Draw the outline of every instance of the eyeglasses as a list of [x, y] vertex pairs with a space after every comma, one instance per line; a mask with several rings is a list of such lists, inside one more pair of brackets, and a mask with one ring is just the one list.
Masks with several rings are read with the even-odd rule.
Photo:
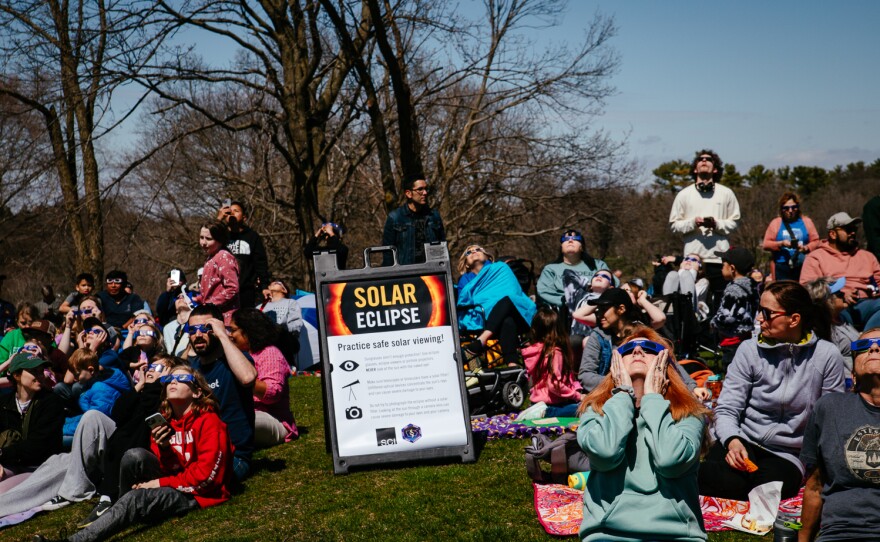
[[486, 252], [480, 247], [475, 247], [475, 248], [467, 250], [464, 255], [465, 255], [465, 257], [471, 256], [470, 255], [478, 252], [482, 253]]
[[156, 332], [150, 329], [146, 329], [142, 330], [134, 331], [133, 338], [137, 338], [141, 336], [145, 336], [149, 337], [156, 338], [157, 336]]
[[787, 211], [793, 211], [799, 209], [799, 205], [795, 204], [796, 205], [786, 205], [782, 206], [782, 210]]
[[700, 156], [697, 161], [700, 162], [713, 162], [713, 158], [710, 156]]
[[159, 378], [160, 382], [164, 384], [167, 384], [173, 381], [184, 383], [189, 383], [194, 381], [194, 375], [187, 373], [177, 373], [179, 374], [164, 375]]
[[785, 311], [775, 311], [766, 307], [760, 306], [759, 311], [762, 317], [765, 322], [769, 322], [778, 316], [785, 315], [789, 314]]
[[185, 331], [191, 336], [198, 334], [196, 333], [208, 334], [212, 333], [212, 328], [210, 324], [201, 324], [195, 325], [191, 324], [187, 324]]
[[149, 371], [158, 372], [162, 372], [166, 367], [164, 364], [160, 363], [155, 363], [148, 365], [147, 369], [148, 373]]
[[620, 355], [626, 355], [632, 352], [636, 347], [640, 347], [645, 352], [656, 355], [667, 348], [663, 345], [649, 340], [640, 339], [628, 342], [618, 348], [617, 350]]
[[859, 339], [850, 343], [851, 350], [854, 355], [863, 353], [869, 350], [872, 346], [876, 345], [880, 346], [880, 338], [867, 338], [863, 339]]
[[428, 193], [432, 190], [427, 186], [423, 186], [425, 187], [412, 188], [411, 191], [416, 192], [424, 193]]
[[134, 324], [138, 325], [151, 323], [150, 319], [146, 318], [138, 318], [133, 321]]
[[109, 284], [118, 284], [120, 285], [124, 283], [123, 279], [119, 278], [115, 278], [113, 279], [106, 279], [106, 283]]

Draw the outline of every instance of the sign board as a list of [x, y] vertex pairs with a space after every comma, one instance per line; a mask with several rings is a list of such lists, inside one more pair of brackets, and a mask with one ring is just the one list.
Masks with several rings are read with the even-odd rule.
[[[442, 457], [460, 457], [465, 463], [475, 460], [462, 366], [459, 357], [459, 342], [452, 291], [451, 270], [446, 243], [425, 244], [426, 263], [401, 266], [396, 263], [396, 251], [391, 246], [366, 249], [364, 269], [337, 270], [335, 254], [322, 253], [315, 256], [317, 302], [325, 403], [325, 420], [336, 473], [346, 473], [351, 466], [418, 460]], [[393, 251], [395, 264], [387, 267], [370, 267], [370, 253]]]

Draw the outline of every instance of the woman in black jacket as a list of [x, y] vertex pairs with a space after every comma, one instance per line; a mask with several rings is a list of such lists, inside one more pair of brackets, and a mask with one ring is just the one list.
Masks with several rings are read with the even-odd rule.
[[8, 369], [15, 383], [15, 392], [0, 397], [0, 481], [0, 493], [18, 485], [11, 478], [19, 474], [33, 471], [49, 457], [62, 451], [62, 429], [65, 417], [62, 399], [51, 391], [51, 382], [45, 371], [51, 371], [49, 361], [24, 350], [13, 356]]

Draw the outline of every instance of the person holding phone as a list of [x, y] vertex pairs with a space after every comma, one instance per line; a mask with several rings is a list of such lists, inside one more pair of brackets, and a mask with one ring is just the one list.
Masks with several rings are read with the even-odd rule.
[[725, 282], [721, 272], [722, 262], [715, 252], [723, 252], [730, 248], [728, 238], [737, 228], [741, 218], [739, 204], [733, 191], [729, 188], [719, 184], [724, 170], [720, 157], [713, 151], [704, 149], [696, 153], [691, 166], [691, 174], [695, 183], [684, 188], [676, 195], [669, 217], [670, 228], [673, 233], [682, 235], [684, 239], [684, 254], [696, 253], [701, 257], [706, 276], [710, 283], [711, 299], [710, 307], [713, 315], [725, 286]]
[[[139, 448], [131, 449], [123, 456], [120, 472], [119, 500], [87, 526], [67, 539], [72, 542], [90, 542], [104, 539], [136, 522], [155, 523], [199, 509], [221, 504], [229, 499], [232, 473], [232, 447], [226, 427], [218, 415], [219, 407], [210, 387], [200, 373], [187, 366], [175, 366], [170, 373], [159, 378], [164, 386], [161, 396], [160, 414], [168, 423], [155, 426], [151, 432], [150, 450]], [[49, 540], [38, 534], [35, 540]]]

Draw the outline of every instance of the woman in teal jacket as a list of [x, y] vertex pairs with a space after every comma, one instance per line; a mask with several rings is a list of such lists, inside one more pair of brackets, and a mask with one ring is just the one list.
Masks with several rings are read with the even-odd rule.
[[644, 328], [631, 335], [613, 352], [610, 373], [600, 385], [584, 399], [577, 437], [581, 447], [589, 457], [591, 469], [584, 494], [584, 518], [580, 528], [580, 536], [583, 540], [624, 541], [658, 540], [703, 541], [707, 539], [700, 510], [697, 477], [701, 452], [705, 440], [707, 411], [689, 391], [669, 362], [673, 355], [671, 345], [652, 329]]

